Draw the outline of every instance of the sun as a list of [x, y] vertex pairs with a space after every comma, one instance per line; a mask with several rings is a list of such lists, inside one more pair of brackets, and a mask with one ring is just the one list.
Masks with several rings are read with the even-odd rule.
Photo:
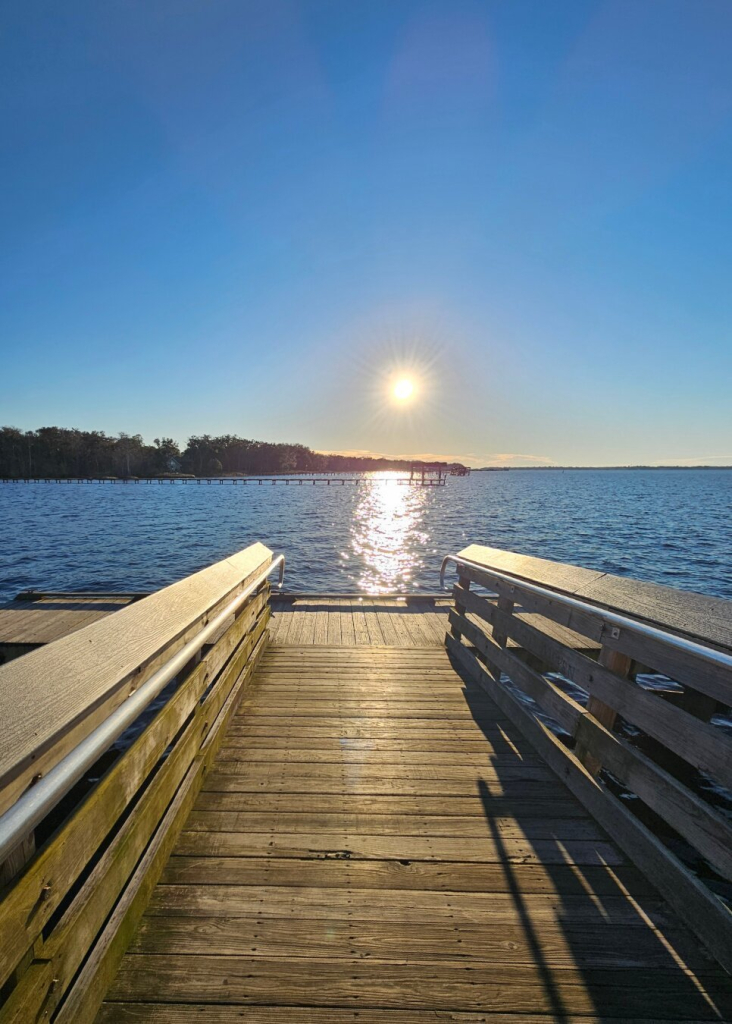
[[403, 403], [413, 399], [415, 392], [415, 386], [413, 380], [406, 378], [400, 378], [393, 386], [392, 393], [395, 400]]

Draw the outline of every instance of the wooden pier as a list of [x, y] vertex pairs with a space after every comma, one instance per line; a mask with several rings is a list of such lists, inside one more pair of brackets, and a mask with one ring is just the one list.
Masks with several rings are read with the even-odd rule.
[[[732, 742], [714, 716], [732, 702], [732, 603], [476, 546], [457, 555], [458, 582], [450, 598], [379, 595], [270, 596], [266, 575], [273, 553], [257, 545], [0, 667], [0, 707], [7, 741], [0, 755], [0, 844], [8, 835], [8, 814], [23, 817], [29, 794], [50, 791], [54, 773], [147, 686], [164, 680], [166, 664], [183, 662], [156, 710], [110, 765], [28, 833], [5, 865], [6, 886], [0, 905], [0, 1022], [135, 1024], [276, 1024], [419, 1024], [431, 1020], [467, 1024], [717, 1021], [732, 1019], [732, 916], [722, 895], [732, 892], [732, 827], [694, 783], [696, 778], [732, 783]], [[633, 812], [640, 802], [675, 830], [672, 839]], [[586, 707], [572, 698], [553, 670], [591, 693]], [[652, 669], [671, 680], [668, 691], [642, 685]], [[693, 874], [677, 854], [692, 849], [705, 869]], [[631, 742], [621, 719], [646, 735], [652, 746]]]
[[269, 476], [183, 477], [166, 476], [158, 477], [76, 477], [54, 478], [0, 478], [0, 483], [9, 485], [22, 484], [95, 484], [100, 485], [109, 484], [132, 485], [145, 484], [238, 485], [311, 485], [359, 485], [364, 483], [432, 487], [444, 487], [447, 483], [447, 475], [432, 476], [414, 473], [403, 477], [355, 474], [347, 476], [324, 475], [312, 476]]

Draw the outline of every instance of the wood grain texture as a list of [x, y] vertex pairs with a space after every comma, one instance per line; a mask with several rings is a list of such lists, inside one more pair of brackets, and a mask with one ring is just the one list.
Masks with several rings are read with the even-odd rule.
[[[139, 737], [92, 791], [76, 812], [28, 866], [22, 877], [4, 896], [0, 918], [0, 982], [4, 981], [24, 945], [30, 946], [37, 938], [70, 889], [137, 792], [147, 784], [152, 770], [192, 712], [233, 651], [253, 626], [265, 609], [265, 595], [258, 595], [236, 620], [215, 647], [211, 648], [199, 664]], [[226, 685], [226, 674], [233, 684], [238, 665], [229, 663], [217, 681]], [[245, 642], [240, 649], [245, 658], [248, 652]]]
[[127, 595], [107, 595], [97, 598], [86, 595], [68, 595], [40, 596], [34, 600], [13, 600], [0, 607], [0, 645], [40, 645], [52, 642], [131, 604], [136, 599]]
[[[618, 985], [617, 970], [578, 968], [552, 971], [552, 986], [548, 986], [538, 970], [530, 971], [523, 966], [485, 966], [445, 960], [440, 966], [428, 960], [415, 978], [415, 965], [381, 960], [368, 962], [355, 958], [345, 961], [314, 958], [272, 958], [149, 954], [126, 957], [109, 995], [116, 1000], [260, 1004], [271, 1000], [275, 991], [284, 1004], [354, 1005], [378, 1008], [410, 1008], [424, 1010], [504, 1010], [510, 1006], [514, 1013], [554, 1013], [557, 1003], [570, 1013], [595, 1013], [598, 1001], [606, 1017], [622, 1015], [645, 1017], [661, 1010], [668, 1019], [693, 1020], [710, 1011], [709, 1004], [685, 972], [627, 968], [623, 972], [623, 985]], [[732, 1013], [728, 992], [716, 992], [713, 1004], [721, 1015]]]
[[473, 544], [461, 550], [458, 556], [535, 584], [547, 587], [603, 607], [728, 651], [732, 649], [732, 618], [729, 601], [647, 582], [503, 550]]
[[272, 558], [272, 552], [262, 544], [255, 544], [230, 557], [17, 660], [0, 667], [0, 717], [4, 730], [4, 741], [0, 749], [0, 811], [7, 809], [27, 786], [32, 777], [51, 768], [183, 644], [209, 616], [247, 584]]
[[339, 647], [350, 649], [356, 646], [384, 649], [404, 649], [442, 646], [447, 623], [448, 600], [426, 599], [419, 602], [411, 602], [397, 598], [318, 597], [314, 596], [291, 599], [273, 598], [273, 618], [272, 643], [281, 646], [320, 646], [330, 651]]
[[[547, 1015], [522, 1014], [518, 1017], [512, 1013], [488, 1012], [432, 1011], [427, 1018], [423, 1010], [379, 1009], [353, 1009], [345, 1005], [323, 1007], [288, 1005], [257, 1006], [135, 1002], [110, 1002], [103, 1007], [98, 1019], [100, 1024], [199, 1024], [203, 1019], [208, 1024], [425, 1024], [426, 1020], [440, 1024], [519, 1024], [548, 1024]], [[600, 1016], [563, 1014], [562, 1021], [566, 1024], [600, 1024]], [[624, 1014], [613, 1018], [614, 1024], [663, 1024], [657, 1017], [630, 1018]], [[719, 1021], [719, 1016], [700, 1016], [697, 1023]]]
[[495, 681], [477, 659], [474, 651], [449, 637], [448, 649], [466, 674], [479, 681], [528, 738], [547, 763], [611, 834], [628, 855], [656, 884], [663, 895], [726, 969], [732, 968], [732, 915], [727, 907], [664, 846], [634, 814], [588, 773], [581, 763], [513, 692]]
[[670, 703], [622, 679], [618, 672], [628, 673], [629, 659], [605, 648], [596, 665], [579, 652], [565, 650], [553, 639], [536, 635], [526, 623], [508, 623], [506, 629], [516, 629], [540, 658], [594, 694], [603, 694], [608, 703], [599, 703], [601, 717], [591, 700], [584, 710], [545, 679], [525, 666], [509, 652], [500, 649], [482, 628], [482, 619], [492, 624], [499, 613], [475, 594], [457, 588], [459, 600], [481, 616], [470, 622], [451, 611], [450, 620], [456, 619], [459, 631], [481, 652], [486, 652], [521, 690], [530, 696], [577, 740], [575, 754], [595, 776], [601, 764], [684, 837], [724, 878], [732, 878], [732, 829], [729, 822], [699, 796], [632, 745], [613, 735], [606, 723], [612, 724], [616, 709], [685, 759], [706, 761], [705, 745], [709, 736], [717, 748], [716, 775], [728, 779], [732, 765], [732, 745], [723, 733]]
[[[728, 1012], [730, 992], [722, 973], [676, 916], [544, 763], [481, 686], [461, 680], [439, 646], [413, 648], [421, 670], [409, 672], [405, 649], [384, 647], [384, 625], [367, 605], [352, 616], [354, 646], [343, 648], [343, 619], [338, 646], [272, 647], [267, 651], [177, 842], [100, 1013], [99, 1022], [271, 1020], [380, 1022], [499, 1020], [508, 1012], [514, 1024], [560, 1019], [709, 1020]], [[357, 642], [358, 629], [372, 630], [379, 648]]]

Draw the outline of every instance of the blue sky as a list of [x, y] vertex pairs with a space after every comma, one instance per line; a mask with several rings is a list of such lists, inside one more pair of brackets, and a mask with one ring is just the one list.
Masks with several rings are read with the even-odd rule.
[[[732, 60], [732, 4], [727, 0], [301, 0], [123, 0], [50, 2], [6, 0], [0, 14], [0, 422], [27, 428], [50, 424], [185, 437], [203, 432], [302, 442], [319, 449], [458, 456], [475, 463], [544, 461], [578, 465], [694, 461], [732, 464]], [[411, 407], [397, 410], [387, 399], [389, 381], [399, 372], [414, 375], [419, 391]]]

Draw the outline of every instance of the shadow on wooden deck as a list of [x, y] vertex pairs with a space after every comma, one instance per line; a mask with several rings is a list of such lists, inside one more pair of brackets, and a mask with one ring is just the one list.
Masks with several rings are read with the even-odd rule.
[[435, 1019], [464, 1023], [513, 1021], [718, 1020], [731, 1015], [729, 979], [479, 686], [457, 674], [444, 651], [272, 646], [265, 654], [201, 792], [100, 1014], [103, 1024], [186, 1024], [190, 1021], [409, 1024]]

